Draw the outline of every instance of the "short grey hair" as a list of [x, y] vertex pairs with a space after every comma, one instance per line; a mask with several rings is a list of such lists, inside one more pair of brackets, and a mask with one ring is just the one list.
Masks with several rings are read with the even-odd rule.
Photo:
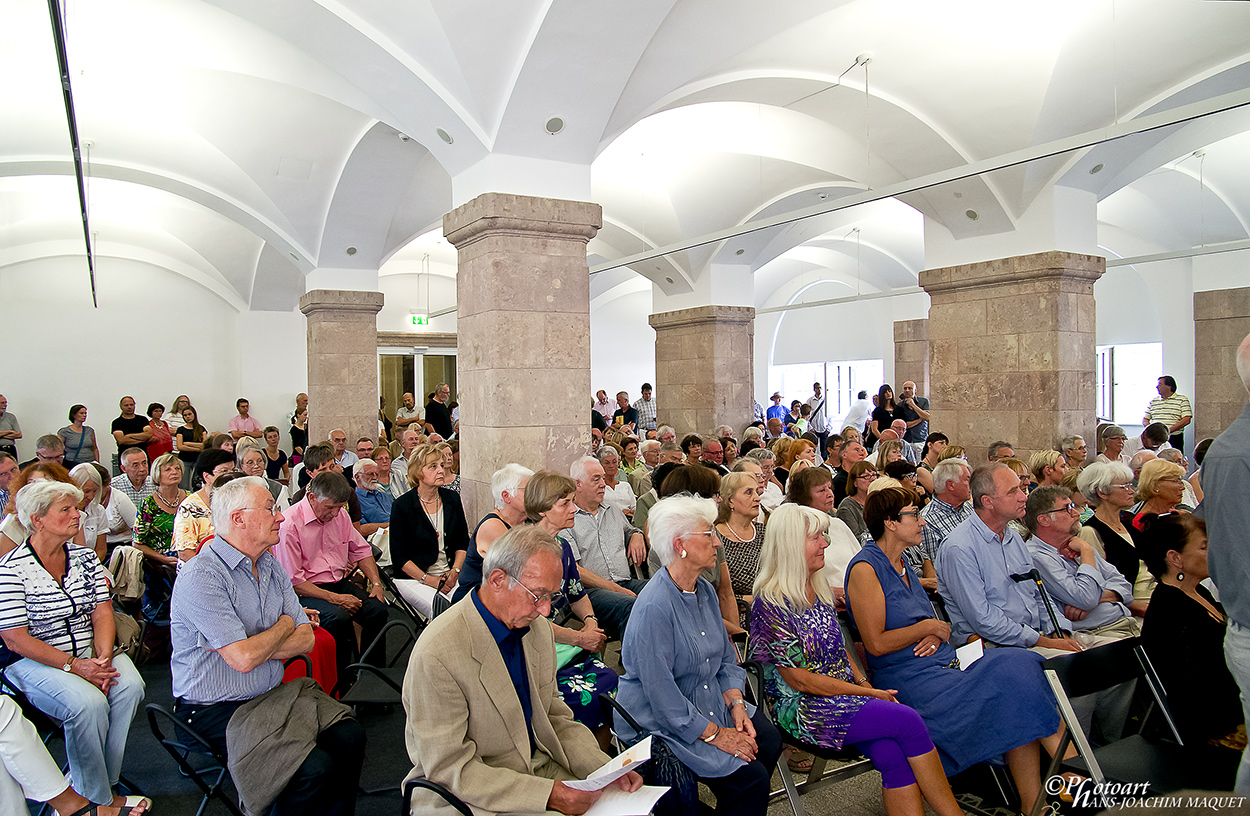
[[1060, 449], [1065, 452], [1076, 447], [1076, 441], [1085, 441], [1083, 435], [1075, 434], [1071, 434], [1064, 437], [1060, 440]]
[[592, 464], [598, 464], [598, 460], [593, 456], [586, 455], [574, 460], [570, 467], [569, 476], [579, 483], [586, 479], [588, 465]]
[[353, 480], [357, 482], [363, 471], [365, 466], [370, 466], [377, 467], [377, 463], [373, 460], [368, 458], [360, 459], [353, 465]]
[[557, 539], [535, 525], [519, 525], [511, 528], [493, 542], [484, 559], [482, 568], [483, 582], [496, 570], [501, 570], [513, 579], [519, 579], [529, 561], [540, 553], [550, 553], [559, 561], [563, 556], [563, 550]]
[[763, 440], [763, 430], [756, 426], [749, 426], [744, 431], [742, 435], [742, 439], [744, 443], [752, 439]]
[[1129, 482], [1133, 482], [1133, 474], [1131, 469], [1121, 462], [1096, 462], [1082, 469], [1077, 481], [1078, 490], [1091, 507], [1097, 508], [1103, 497], [1111, 493], [1113, 481], [1118, 478]]
[[1175, 448], [1167, 448], [1158, 452], [1157, 458], [1179, 464], [1184, 460], [1184, 452]]
[[70, 496], [76, 507], [83, 497], [83, 492], [75, 485], [52, 480], [39, 480], [28, 484], [20, 489], [14, 499], [18, 520], [29, 533], [34, 533], [32, 517], [46, 515], [53, 503], [63, 496]]
[[971, 467], [964, 459], [953, 457], [939, 462], [932, 470], [932, 477], [935, 493], [942, 494], [948, 492], [950, 482], [958, 482], [966, 469], [971, 474]]
[[712, 437], [716, 439], [720, 439], [726, 437], [731, 437], [735, 435], [732, 427], [728, 425], [723, 424], [716, 427], [713, 432]]
[[681, 452], [681, 448], [679, 444], [675, 442], [669, 442], [667, 443], [661, 443], [660, 449], [661, 453], [674, 451]]
[[124, 464], [127, 458], [133, 458], [135, 454], [142, 455], [146, 460], [147, 456], [146, 451], [140, 447], [127, 447], [119, 456], [119, 460]]
[[508, 463], [493, 473], [491, 479], [491, 490], [495, 509], [501, 509], [503, 505], [503, 493], [515, 494], [523, 480], [530, 478], [534, 475], [534, 471], [516, 463]]
[[211, 515], [215, 534], [233, 531], [233, 524], [230, 520], [231, 514], [245, 506], [248, 499], [248, 489], [253, 487], [258, 488], [271, 497], [266, 481], [260, 477], [246, 476], [234, 479], [213, 490], [211, 496]]
[[594, 458], [596, 458], [601, 462], [606, 458], [604, 457], [620, 459], [620, 454], [610, 445], [603, 445], [597, 451]]
[[1054, 511], [1055, 502], [1061, 500], [1070, 500], [1072, 496], [1072, 491], [1065, 487], [1058, 485], [1038, 487], [1028, 496], [1023, 522], [1030, 533], [1036, 533], [1040, 516]]
[[702, 498], [687, 494], [680, 494], [659, 500], [651, 509], [647, 522], [652, 550], [656, 553], [662, 565], [666, 566], [676, 558], [675, 542], [681, 535], [691, 532], [701, 522], [711, 525], [715, 522], [717, 509], [714, 500]]
[[660, 425], [657, 429], [657, 437], [663, 435], [665, 431], [672, 431], [676, 436], [676, 429], [669, 425]]
[[760, 447], [752, 450], [746, 454], [745, 458], [753, 460], [761, 464], [765, 461], [775, 461], [776, 457], [774, 453], [767, 448]]
[[80, 488], [84, 486], [87, 481], [93, 482], [97, 488], [97, 492], [89, 506], [99, 506], [100, 499], [103, 488], [103, 481], [93, 464], [87, 463], [81, 463], [70, 470], [69, 474], [71, 478]]
[[655, 449], [661, 448], [661, 444], [658, 440], [652, 439], [648, 439], [641, 442], [639, 446], [640, 452], [646, 452]]

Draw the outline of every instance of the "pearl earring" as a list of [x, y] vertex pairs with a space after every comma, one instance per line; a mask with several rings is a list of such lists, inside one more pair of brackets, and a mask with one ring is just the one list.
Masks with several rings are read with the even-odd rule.
[[1183, 572], [1178, 572], [1177, 576], [1177, 580], [1178, 582], [1183, 581], [1185, 576]]
[[683, 559], [687, 557], [687, 552], [683, 550], [680, 555], [680, 559], [681, 557]]

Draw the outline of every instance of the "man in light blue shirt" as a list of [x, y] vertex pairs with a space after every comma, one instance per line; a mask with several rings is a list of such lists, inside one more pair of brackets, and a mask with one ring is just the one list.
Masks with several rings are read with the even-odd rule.
[[1057, 604], [1063, 604], [1065, 616], [1072, 622], [1073, 629], [1114, 638], [1133, 637], [1141, 632], [1133, 613], [1144, 614], [1146, 604], [1133, 601], [1133, 586], [1120, 572], [1101, 557], [1091, 545], [1076, 536], [1080, 528], [1079, 511], [1071, 499], [1071, 491], [1061, 485], [1037, 488], [1026, 501], [1025, 525], [1033, 534], [1028, 543], [1028, 549], [1046, 590]]
[[[1015, 581], [1011, 576], [1027, 574], [1034, 566], [1022, 538], [1007, 525], [1024, 514], [1026, 496], [1020, 480], [1010, 468], [1000, 463], [990, 463], [975, 470], [970, 480], [974, 513], [948, 535], [937, 553], [938, 590], [946, 604], [952, 627], [952, 645], [963, 646], [973, 633], [996, 645], [1078, 651], [1077, 643], [1056, 633], [1037, 587], [1031, 580]], [[1060, 629], [1072, 630], [1072, 623], [1056, 609]]]

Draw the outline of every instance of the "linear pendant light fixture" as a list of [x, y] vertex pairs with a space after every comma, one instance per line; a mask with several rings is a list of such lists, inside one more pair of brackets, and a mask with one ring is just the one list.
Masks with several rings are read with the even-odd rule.
[[94, 259], [89, 225], [82, 154], [71, 87], [66, 45], [61, 9], [59, 0], [48, 0], [48, 4], [59, 71], [74, 163], [80, 206], [83, 231], [92, 297], [93, 307], [98, 308], [94, 271]]

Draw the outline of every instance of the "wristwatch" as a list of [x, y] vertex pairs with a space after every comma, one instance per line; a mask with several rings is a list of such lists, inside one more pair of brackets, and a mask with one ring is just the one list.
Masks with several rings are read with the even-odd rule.
[[64, 672], [70, 673], [72, 670], [72, 663], [74, 659], [75, 659], [73, 655], [69, 655], [67, 660], [65, 664], [61, 667]]

